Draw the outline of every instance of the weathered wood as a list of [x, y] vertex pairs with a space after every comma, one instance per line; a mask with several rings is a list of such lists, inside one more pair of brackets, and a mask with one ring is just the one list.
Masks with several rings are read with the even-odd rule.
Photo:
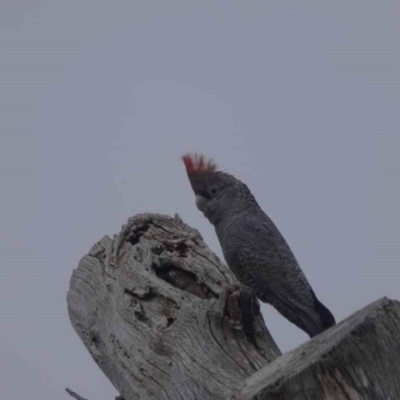
[[199, 233], [182, 222], [178, 215], [174, 218], [151, 214], [142, 214], [131, 218], [119, 234], [112, 239], [107, 236], [100, 240], [80, 262], [78, 267], [73, 273], [67, 298], [69, 314], [73, 327], [100, 368], [126, 400], [141, 399], [167, 399], [174, 400], [227, 399], [237, 385], [279, 356], [280, 352], [265, 326], [257, 301], [252, 292], [239, 284], [231, 272], [204, 243]]
[[[247, 400], [400, 400], [400, 303], [385, 298], [375, 302], [318, 336], [292, 351], [282, 355], [266, 328], [253, 292], [238, 283], [229, 269], [207, 248], [198, 232], [184, 224], [177, 215], [173, 218], [151, 214], [142, 214], [130, 219], [119, 234], [112, 239], [107, 236], [100, 240], [80, 262], [78, 268], [73, 273], [67, 298], [70, 317], [73, 326], [93, 358], [125, 400], [141, 399], [200, 400], [216, 399]], [[69, 391], [70, 396], [82, 398], [76, 393]]]
[[282, 400], [400, 400], [400, 303], [383, 298], [364, 308], [332, 328], [294, 350], [283, 355], [247, 379], [242, 388], [232, 399], [237, 400]]

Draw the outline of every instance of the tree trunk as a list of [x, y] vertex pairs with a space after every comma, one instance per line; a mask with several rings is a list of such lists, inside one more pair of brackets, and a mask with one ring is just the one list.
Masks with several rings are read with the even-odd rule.
[[129, 219], [118, 236], [102, 238], [80, 262], [78, 267], [73, 273], [67, 298], [70, 318], [74, 328], [95, 361], [125, 400], [142, 399], [198, 400], [219, 399], [245, 400], [249, 399], [322, 400], [400, 399], [400, 304], [386, 299], [379, 300], [291, 352], [282, 355], [265, 326], [257, 300], [251, 290], [239, 284], [231, 272], [204, 243], [199, 233], [182, 222], [178, 215], [174, 218], [151, 214], [141, 214]]

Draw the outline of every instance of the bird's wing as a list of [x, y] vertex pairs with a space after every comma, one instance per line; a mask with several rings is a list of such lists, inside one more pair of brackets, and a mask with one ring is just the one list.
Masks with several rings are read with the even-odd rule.
[[312, 294], [312, 289], [298, 263], [288, 244], [280, 232], [269, 217], [263, 213], [259, 218], [243, 218], [237, 221], [234, 228], [240, 244], [236, 248], [237, 261], [244, 265], [248, 273], [265, 281], [272, 290], [283, 291], [301, 303], [312, 305], [314, 301]]
[[[269, 285], [268, 280], [265, 276], [265, 274], [259, 273], [255, 273], [253, 276], [259, 287], [262, 288], [261, 291], [268, 291], [269, 295], [267, 298], [267, 302], [271, 304], [289, 320], [300, 327], [312, 336], [316, 335], [324, 330], [324, 324], [314, 306], [308, 306], [300, 302], [294, 297], [284, 291], [276, 290], [273, 285]], [[261, 295], [260, 298], [262, 300]]]
[[315, 295], [304, 274], [298, 264], [286, 241], [271, 220], [263, 217], [257, 220], [245, 219], [239, 222], [241, 226], [236, 226], [242, 245], [237, 247], [238, 251], [234, 251], [229, 256], [228, 264], [235, 263], [237, 269], [245, 269], [247, 280], [246, 284], [255, 289], [258, 297], [263, 301], [270, 303], [290, 320], [312, 334], [322, 332], [324, 324], [315, 307]]

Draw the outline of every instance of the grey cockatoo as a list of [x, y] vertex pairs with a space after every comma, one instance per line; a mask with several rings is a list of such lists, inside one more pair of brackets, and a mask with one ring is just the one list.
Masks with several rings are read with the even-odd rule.
[[241, 283], [253, 289], [260, 300], [270, 304], [274, 307], [285, 317], [312, 337], [327, 329], [335, 324], [335, 319], [331, 312], [319, 301], [301, 269], [289, 246], [273, 222], [263, 211], [246, 185], [231, 175], [218, 170], [215, 163], [198, 154], [187, 154], [182, 157], [196, 200], [197, 207], [214, 226], [227, 264]]

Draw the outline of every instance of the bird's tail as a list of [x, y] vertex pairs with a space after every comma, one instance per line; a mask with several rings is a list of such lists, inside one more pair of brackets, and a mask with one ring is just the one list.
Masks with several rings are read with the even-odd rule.
[[327, 307], [320, 302], [311, 288], [310, 287], [311, 292], [312, 302], [309, 301], [306, 303], [300, 301], [293, 296], [286, 296], [282, 290], [269, 291], [273, 294], [266, 297], [266, 291], [257, 291], [257, 296], [264, 302], [269, 303], [291, 322], [307, 333], [311, 338], [321, 333], [336, 324], [334, 317]]
[[314, 292], [312, 292], [312, 295], [314, 299], [316, 310], [318, 313], [322, 321], [323, 325], [325, 329], [328, 329], [336, 324], [335, 318], [328, 308], [321, 303], [316, 296]]
[[335, 318], [328, 308], [321, 303], [318, 299], [312, 290], [312, 295], [314, 302], [315, 308], [312, 310], [308, 310], [306, 318], [307, 322], [304, 326], [303, 329], [308, 333], [311, 338], [319, 334], [328, 329], [336, 324]]
[[295, 300], [296, 299], [280, 296], [276, 296], [279, 300], [272, 303], [275, 308], [290, 321], [308, 334], [311, 338], [323, 332], [335, 324], [335, 319], [331, 312], [317, 299], [316, 295], [312, 291], [312, 295], [314, 303], [313, 308], [312, 306], [303, 304]]

